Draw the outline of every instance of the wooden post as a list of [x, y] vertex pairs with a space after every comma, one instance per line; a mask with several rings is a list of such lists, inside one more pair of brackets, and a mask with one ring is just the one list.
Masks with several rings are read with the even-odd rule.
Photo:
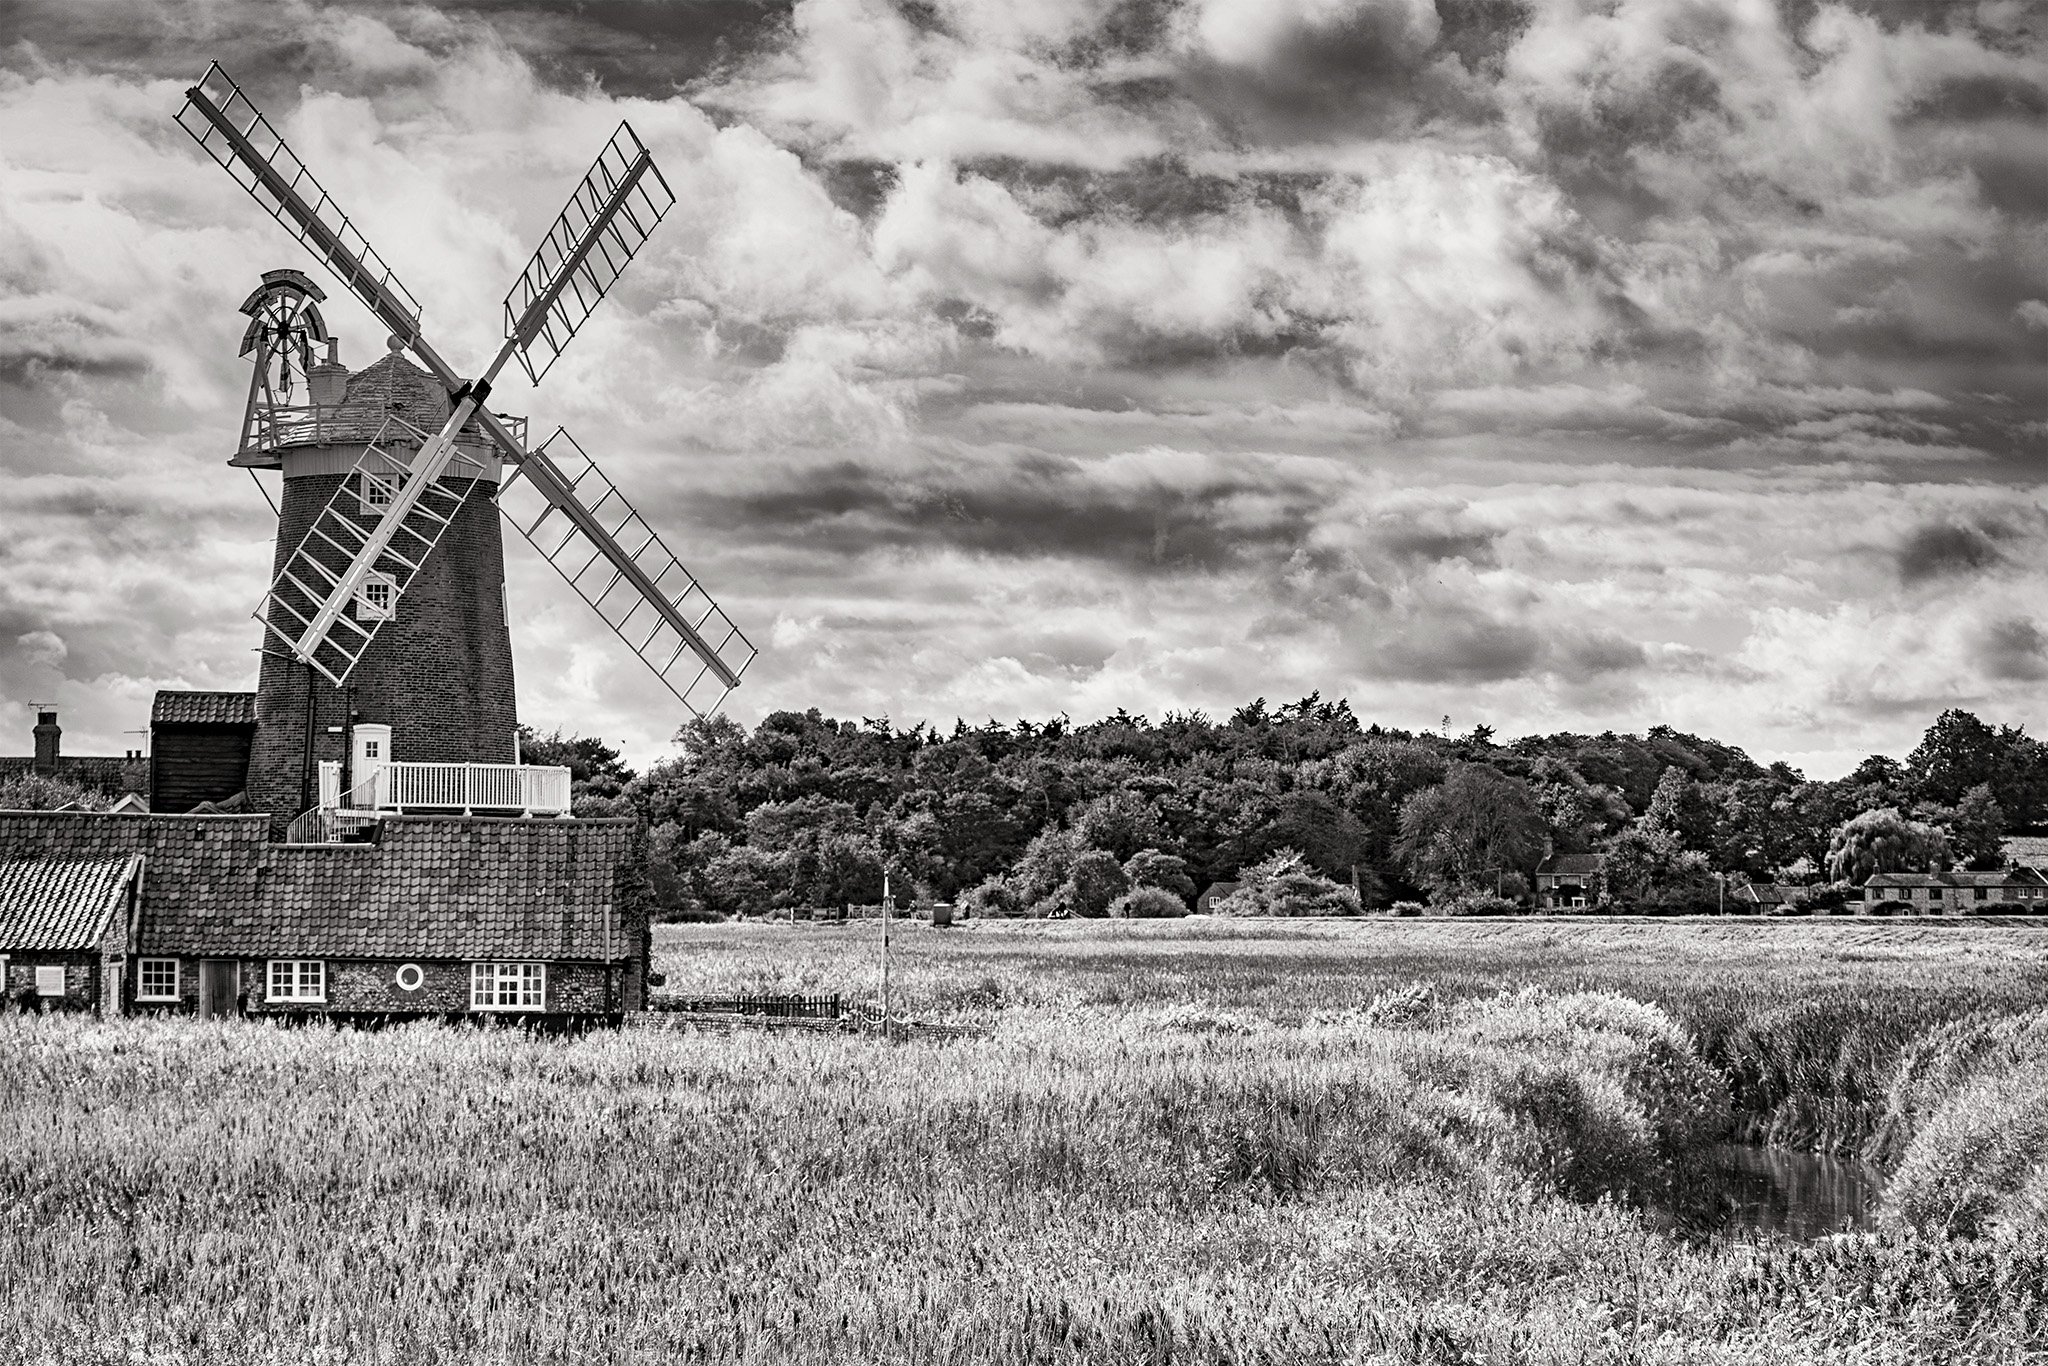
[[889, 873], [885, 868], [882, 908], [882, 1005], [883, 1025], [885, 1037], [890, 1037], [891, 1002], [890, 989], [890, 925], [892, 908]]

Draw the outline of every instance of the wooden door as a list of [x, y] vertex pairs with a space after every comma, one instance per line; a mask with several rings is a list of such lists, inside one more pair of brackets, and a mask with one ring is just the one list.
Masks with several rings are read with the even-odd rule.
[[201, 1018], [232, 1017], [238, 1013], [239, 964], [231, 960], [203, 960], [200, 965], [198, 1009]]

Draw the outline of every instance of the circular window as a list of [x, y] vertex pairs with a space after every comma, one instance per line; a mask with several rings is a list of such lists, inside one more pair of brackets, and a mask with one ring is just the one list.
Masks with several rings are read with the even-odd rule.
[[397, 968], [394, 979], [395, 984], [400, 990], [408, 992], [416, 991], [422, 986], [424, 977], [423, 970], [418, 964], [408, 963]]

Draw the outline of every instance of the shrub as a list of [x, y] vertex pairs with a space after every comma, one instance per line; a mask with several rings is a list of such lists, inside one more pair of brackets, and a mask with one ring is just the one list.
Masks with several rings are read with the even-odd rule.
[[2048, 1063], [2033, 1063], [1984, 1075], [1956, 1093], [1928, 1119], [1908, 1149], [1885, 1194], [1884, 1222], [1926, 1233], [1967, 1237], [2038, 1230], [2048, 1218], [2048, 1169], [2039, 1158], [2048, 1145]]
[[1114, 918], [1173, 918], [1188, 915], [1188, 905], [1173, 893], [1156, 886], [1138, 886], [1120, 896], [1109, 908], [1109, 915]]
[[1024, 900], [1015, 887], [1002, 876], [990, 878], [961, 894], [958, 902], [966, 915], [979, 918], [1009, 918], [1023, 916], [1027, 910]]
[[1894, 899], [1888, 899], [1874, 903], [1860, 903], [1857, 908], [1859, 914], [1874, 916], [1888, 916], [1909, 915], [1913, 913], [1912, 903]]
[[1212, 912], [1219, 915], [1291, 917], [1310, 916], [1354, 916], [1362, 913], [1358, 893], [1313, 872], [1299, 853], [1284, 849], [1241, 872], [1241, 886], [1211, 904]]
[[1130, 885], [1114, 855], [1100, 849], [1087, 849], [1073, 860], [1066, 878], [1052, 895], [1033, 905], [1033, 914], [1098, 918], [1108, 914], [1112, 904]]
[[1411, 917], [1424, 915], [1426, 908], [1422, 903], [1409, 900], [1395, 901], [1389, 909], [1389, 914], [1396, 917]]
[[1487, 893], [1463, 893], [1438, 902], [1434, 911], [1440, 915], [1460, 917], [1483, 916], [1505, 916], [1521, 914], [1527, 910], [1524, 906], [1512, 899]]
[[1147, 847], [1131, 857], [1123, 866], [1124, 874], [1134, 887], [1151, 887], [1163, 889], [1186, 902], [1192, 902], [1198, 892], [1184, 859]]

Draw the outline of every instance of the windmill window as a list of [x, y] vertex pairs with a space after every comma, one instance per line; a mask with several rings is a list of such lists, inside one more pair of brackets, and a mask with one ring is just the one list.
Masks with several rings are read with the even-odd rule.
[[539, 1011], [544, 1008], [546, 973], [545, 965], [540, 963], [498, 963], [473, 963], [471, 1007], [477, 1010], [510, 1010]]
[[362, 581], [355, 598], [356, 616], [361, 620], [387, 621], [393, 614], [396, 595], [395, 580], [388, 574], [373, 571]]
[[395, 501], [399, 483], [395, 476], [382, 476], [366, 471], [359, 473], [359, 499], [366, 511], [380, 512]]
[[324, 962], [320, 960], [270, 960], [268, 964], [266, 1000], [270, 1002], [325, 1002], [325, 983]]
[[179, 995], [179, 960], [172, 958], [141, 958], [137, 965], [137, 1001], [176, 1001]]

